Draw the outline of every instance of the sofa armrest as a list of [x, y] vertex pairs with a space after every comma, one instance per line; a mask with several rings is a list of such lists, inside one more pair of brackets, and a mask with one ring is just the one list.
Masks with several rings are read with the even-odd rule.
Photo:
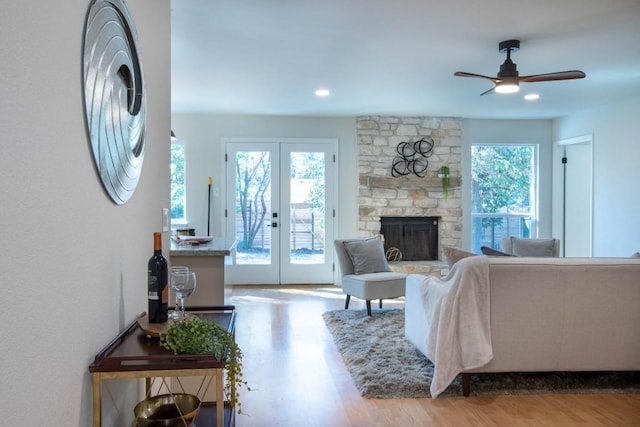
[[420, 274], [412, 274], [406, 277], [405, 302], [405, 337], [419, 350], [426, 355], [427, 351], [426, 341], [428, 329], [427, 326], [427, 319], [422, 298], [423, 287], [427, 276]]

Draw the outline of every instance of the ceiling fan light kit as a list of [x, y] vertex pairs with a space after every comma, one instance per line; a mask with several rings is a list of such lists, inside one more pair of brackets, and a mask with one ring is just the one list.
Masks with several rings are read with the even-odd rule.
[[504, 94], [515, 93], [519, 91], [519, 83], [525, 83], [577, 79], [586, 77], [585, 73], [578, 70], [574, 70], [558, 72], [524, 76], [520, 77], [517, 69], [517, 65], [511, 59], [511, 53], [520, 50], [520, 40], [507, 40], [499, 43], [499, 52], [506, 53], [507, 57], [502, 65], [496, 77], [491, 77], [478, 74], [458, 71], [453, 75], [463, 77], [483, 78], [494, 82], [494, 87], [482, 93], [481, 96], [493, 92]]
[[498, 82], [493, 90], [497, 93], [504, 94], [515, 93], [519, 91], [519, 84], [516, 82]]

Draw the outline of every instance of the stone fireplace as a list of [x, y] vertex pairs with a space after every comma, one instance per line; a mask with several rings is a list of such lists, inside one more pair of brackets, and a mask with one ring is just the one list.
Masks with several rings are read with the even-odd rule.
[[[456, 118], [378, 116], [362, 116], [357, 118], [359, 189], [358, 195], [359, 215], [359, 235], [366, 236], [374, 235], [381, 232], [381, 217], [439, 217], [437, 255], [433, 261], [408, 261], [403, 257], [401, 264], [411, 263], [432, 264], [442, 266], [442, 246], [462, 247], [462, 211], [460, 182], [461, 170], [461, 120]], [[392, 163], [397, 154], [396, 147], [403, 142], [414, 142], [424, 137], [431, 137], [434, 143], [425, 177], [410, 175], [395, 177], [391, 175]], [[448, 166], [450, 170], [450, 183], [447, 197], [443, 193], [441, 180], [438, 176], [439, 169], [443, 166]]]

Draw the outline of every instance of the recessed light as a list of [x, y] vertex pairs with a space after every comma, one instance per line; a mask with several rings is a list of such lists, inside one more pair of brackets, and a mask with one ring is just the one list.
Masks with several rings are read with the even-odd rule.
[[529, 101], [538, 100], [540, 97], [540, 95], [536, 93], [529, 93], [524, 96], [524, 99]]
[[330, 95], [330, 91], [327, 89], [319, 89], [315, 91], [315, 95], [319, 97], [325, 97]]

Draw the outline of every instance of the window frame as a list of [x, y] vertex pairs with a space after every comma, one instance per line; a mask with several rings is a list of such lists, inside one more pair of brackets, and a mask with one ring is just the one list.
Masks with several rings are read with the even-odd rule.
[[[480, 251], [480, 248], [475, 248], [474, 235], [476, 218], [495, 217], [530, 217], [531, 221], [529, 227], [529, 237], [533, 238], [538, 237], [539, 229], [539, 210], [540, 196], [539, 192], [540, 184], [540, 176], [539, 172], [540, 168], [540, 144], [536, 143], [498, 142], [475, 142], [471, 144], [469, 167], [469, 174], [470, 178], [469, 195], [470, 229], [470, 242], [472, 250]], [[474, 148], [479, 146], [514, 147], [532, 147], [531, 169], [532, 173], [531, 182], [529, 190], [529, 211], [526, 213], [480, 213], [474, 212], [473, 205], [473, 166]], [[496, 239], [494, 249], [503, 250], [501, 239]]]

